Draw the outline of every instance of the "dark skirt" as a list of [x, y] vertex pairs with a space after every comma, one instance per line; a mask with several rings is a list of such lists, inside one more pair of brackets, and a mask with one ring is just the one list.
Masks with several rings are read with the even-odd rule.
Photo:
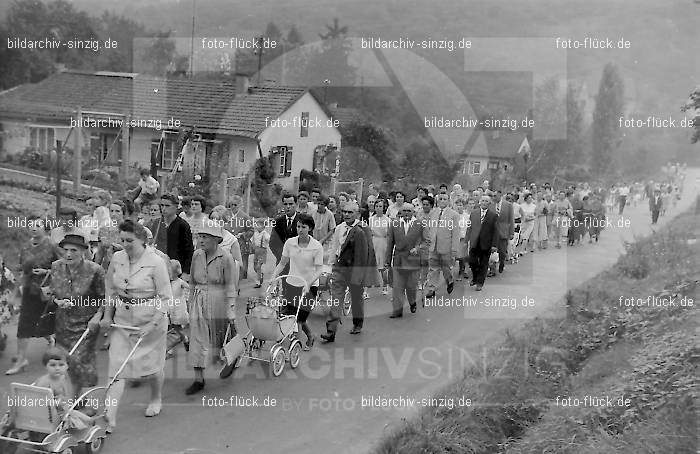
[[313, 299], [308, 298], [308, 293], [302, 300], [302, 295], [303, 287], [297, 287], [289, 285], [285, 282], [283, 289], [283, 295], [286, 303], [281, 308], [281, 313], [284, 315], [295, 315], [300, 301], [302, 303], [298, 313], [297, 322], [301, 323], [305, 323], [311, 311], [313, 302], [315, 299], [318, 291], [318, 287], [311, 287], [309, 292], [312, 296]]
[[48, 336], [54, 333], [54, 327], [49, 324], [39, 323], [42, 314], [46, 305], [43, 299], [40, 285], [33, 283], [23, 287], [17, 332], [17, 339]]

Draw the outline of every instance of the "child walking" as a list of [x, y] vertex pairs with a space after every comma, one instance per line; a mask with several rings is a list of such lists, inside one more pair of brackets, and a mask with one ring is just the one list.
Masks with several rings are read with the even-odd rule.
[[167, 347], [166, 360], [174, 356], [173, 348], [182, 342], [187, 352], [189, 349], [189, 340], [185, 332], [185, 328], [189, 322], [189, 317], [187, 304], [187, 300], [189, 293], [189, 284], [181, 278], [182, 272], [182, 268], [179, 261], [173, 259], [169, 261], [169, 273], [173, 297], [172, 304], [168, 308], [169, 325], [167, 336]]
[[251, 243], [254, 253], [254, 269], [258, 277], [258, 281], [254, 286], [254, 288], [259, 288], [262, 286], [263, 278], [263, 272], [262, 268], [266, 261], [267, 257], [267, 251], [270, 239], [270, 233], [265, 230], [265, 223], [263, 219], [257, 219], [255, 222], [255, 231], [251, 239]]

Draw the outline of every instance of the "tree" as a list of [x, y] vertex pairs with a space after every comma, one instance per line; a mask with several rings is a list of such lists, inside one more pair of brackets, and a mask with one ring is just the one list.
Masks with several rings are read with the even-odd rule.
[[695, 130], [693, 135], [691, 138], [691, 143], [697, 143], [700, 139], [700, 86], [697, 86], [694, 91], [690, 94], [689, 98], [685, 104], [681, 107], [681, 111], [685, 112], [691, 109], [694, 113], [694, 128]]
[[[38, 0], [15, 0], [10, 7], [5, 20], [5, 24], [0, 29], [2, 41], [6, 43], [15, 38], [37, 41], [60, 41], [64, 44], [76, 40], [91, 40], [96, 38], [96, 34], [92, 27], [92, 22], [87, 14], [76, 10], [70, 3], [60, 0], [45, 4]], [[7, 88], [23, 83], [40, 81], [55, 71], [58, 63], [75, 68], [91, 68], [99, 53], [89, 49], [77, 49], [64, 45], [51, 49], [9, 49], [9, 45], [0, 50], [0, 88]]]
[[303, 45], [304, 43], [303, 37], [294, 24], [292, 26], [287, 35], [286, 41], [290, 48], [294, 48]]
[[134, 49], [134, 70], [138, 72], [159, 76], [165, 76], [168, 72], [173, 70], [177, 57], [174, 41], [170, 37], [171, 33], [169, 30], [164, 32], [158, 32], [152, 39], [138, 43], [144, 45], [139, 48]]
[[338, 18], [334, 18], [332, 26], [326, 25], [328, 32], [324, 34], [319, 34], [319, 37], [323, 40], [341, 38], [346, 36], [348, 31], [348, 27], [346, 26], [340, 27]]
[[[384, 181], [390, 181], [394, 179], [396, 172], [395, 141], [389, 132], [366, 123], [354, 122], [344, 130], [344, 144], [341, 159], [345, 158], [345, 165], [341, 171], [346, 170], [356, 173], [350, 175], [344, 174], [344, 177], [352, 178], [362, 176], [364, 170], [378, 167]], [[366, 159], [356, 159], [349, 161], [352, 157], [352, 148], [360, 149], [367, 153]], [[355, 153], [355, 158], [362, 156]], [[363, 166], [359, 166], [361, 160]]]
[[609, 174], [615, 172], [616, 162], [616, 152], [620, 145], [622, 138], [619, 122], [623, 116], [624, 100], [624, 85], [615, 65], [609, 62], [604, 68], [596, 100], [595, 109], [593, 113], [591, 168], [596, 174]]
[[567, 86], [566, 109], [567, 118], [566, 141], [566, 158], [574, 165], [585, 163], [587, 164], [587, 160], [585, 154], [585, 149], [583, 145], [584, 137], [584, 117], [585, 101], [581, 95], [581, 86], [572, 83], [570, 80]]

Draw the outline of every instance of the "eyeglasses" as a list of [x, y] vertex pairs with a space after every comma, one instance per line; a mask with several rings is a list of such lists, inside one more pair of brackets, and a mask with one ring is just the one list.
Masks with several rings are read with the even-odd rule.
[[342, 213], [345, 214], [354, 214], [354, 210], [342, 210]]

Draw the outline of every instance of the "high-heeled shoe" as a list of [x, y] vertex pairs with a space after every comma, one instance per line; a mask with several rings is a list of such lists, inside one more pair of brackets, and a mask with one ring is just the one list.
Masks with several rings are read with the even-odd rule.
[[14, 375], [19, 373], [23, 371], [29, 363], [27, 359], [26, 359], [20, 363], [19, 362], [14, 366], [10, 369], [5, 372], [5, 375]]

